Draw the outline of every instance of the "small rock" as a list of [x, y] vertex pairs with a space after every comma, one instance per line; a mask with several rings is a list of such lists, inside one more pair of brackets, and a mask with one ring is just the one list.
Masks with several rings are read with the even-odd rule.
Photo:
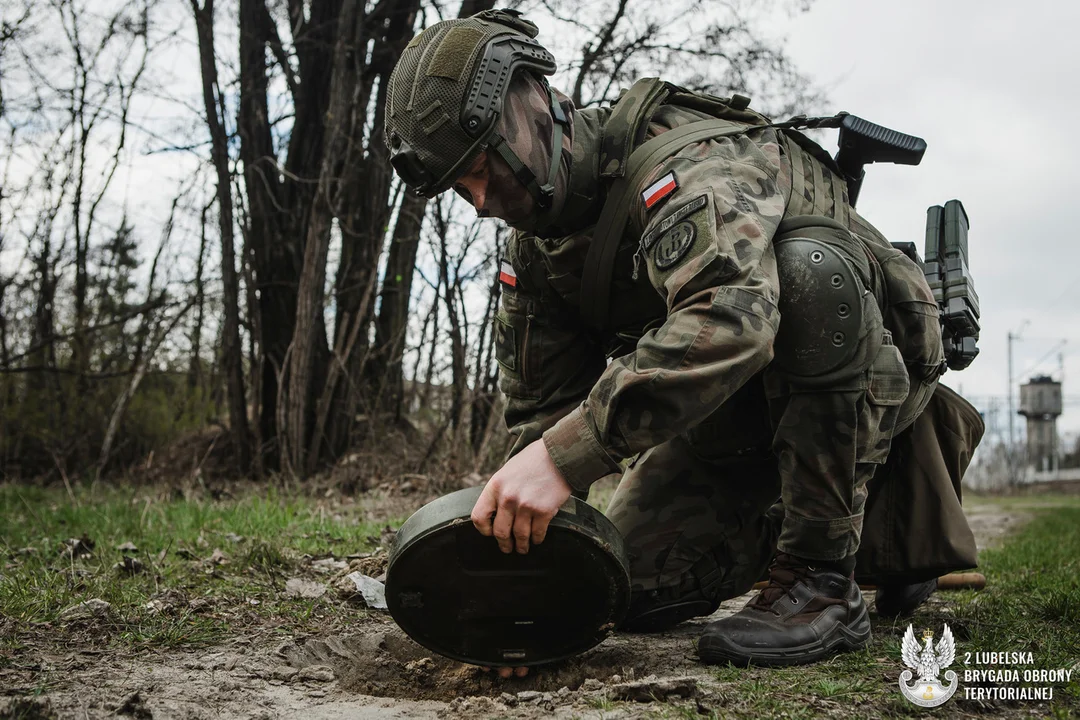
[[517, 697], [507, 692], [503, 692], [500, 696], [498, 700], [508, 707], [516, 707], [518, 703]]
[[316, 582], [299, 578], [291, 578], [286, 582], [285, 589], [285, 593], [286, 597], [294, 598], [315, 599], [320, 597], [327, 592], [327, 586], [321, 583]]
[[334, 680], [335, 676], [333, 671], [330, 667], [321, 665], [306, 666], [298, 671], [296, 678], [301, 681], [330, 682]]
[[531, 702], [541, 700], [543, 696], [543, 693], [536, 691], [528, 690], [530, 691], [521, 691], [516, 694], [517, 700], [520, 702]]
[[233, 543], [239, 543], [244, 541], [244, 537], [234, 533], [230, 532], [225, 535], [226, 540]]
[[594, 678], [586, 678], [582, 684], [581, 689], [588, 692], [594, 692], [603, 689], [604, 683]]
[[116, 546], [116, 550], [122, 553], [133, 553], [138, 552], [138, 548], [134, 544], [129, 541]]
[[405, 670], [411, 674], [420, 677], [431, 673], [435, 668], [435, 664], [431, 657], [426, 657], [406, 663]]
[[614, 684], [616, 683], [620, 683], [622, 682], [622, 678], [619, 674], [614, 674], [609, 678], [609, 682]]
[[322, 689], [313, 689], [306, 694], [310, 697], [322, 698], [326, 696], [326, 691]]
[[572, 693], [571, 689], [567, 686], [563, 686], [557, 691], [556, 696], [560, 698], [564, 698], [568, 697]]
[[82, 620], [100, 617], [106, 617], [112, 613], [112, 608], [111, 604], [103, 600], [97, 598], [93, 598], [68, 608], [61, 612], [59, 616], [59, 620], [68, 622], [78, 620]]
[[278, 666], [273, 668], [270, 675], [273, 679], [284, 681], [290, 681], [299, 673], [299, 669], [288, 666]]

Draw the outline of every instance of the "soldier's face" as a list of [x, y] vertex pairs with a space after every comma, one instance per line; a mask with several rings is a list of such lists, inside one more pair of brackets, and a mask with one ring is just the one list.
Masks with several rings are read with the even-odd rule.
[[489, 156], [486, 151], [480, 154], [469, 169], [454, 183], [453, 189], [463, 198], [472, 204], [480, 217], [495, 217], [503, 220], [512, 227], [523, 228], [533, 212], [535, 204], [531, 195], [522, 183], [517, 179], [512, 170], [497, 154]]
[[455, 183], [453, 188], [457, 194], [472, 204], [479, 214], [483, 214], [487, 198], [487, 189], [489, 181], [489, 165], [486, 151], [480, 153], [471, 166]]

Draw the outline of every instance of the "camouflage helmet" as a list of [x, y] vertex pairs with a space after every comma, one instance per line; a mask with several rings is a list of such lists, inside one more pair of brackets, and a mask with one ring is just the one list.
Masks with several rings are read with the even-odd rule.
[[[443, 21], [424, 30], [409, 43], [389, 78], [384, 135], [391, 154], [391, 164], [402, 180], [418, 194], [432, 197], [450, 188], [484, 149], [496, 150], [543, 209], [550, 206], [559, 152], [553, 152], [551, 168], [543, 185], [495, 130], [514, 71], [529, 70], [541, 77], [553, 74], [556, 68], [554, 57], [534, 39], [539, 29], [515, 10], [485, 10], [468, 18]], [[561, 147], [562, 132], [568, 121], [552, 90], [545, 83], [554, 117], [555, 148]]]

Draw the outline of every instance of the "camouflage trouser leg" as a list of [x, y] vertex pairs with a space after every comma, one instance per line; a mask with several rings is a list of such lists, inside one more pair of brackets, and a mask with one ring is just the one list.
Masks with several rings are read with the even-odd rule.
[[891, 334], [878, 328], [883, 344], [869, 367], [837, 378], [824, 385], [798, 381], [771, 367], [764, 378], [774, 429], [773, 448], [778, 460], [785, 514], [777, 550], [811, 560], [837, 561], [853, 557], [859, 548], [868, 483], [878, 466], [887, 459], [894, 435], [913, 421], [912, 404], [920, 411], [930, 395], [919, 392], [908, 398], [909, 380], [900, 352], [892, 343]]
[[775, 242], [781, 289], [781, 319], [775, 343], [775, 355], [763, 378], [773, 432], [772, 448], [778, 463], [785, 515], [777, 550], [811, 560], [830, 562], [853, 559], [860, 542], [868, 482], [887, 457], [909, 389], [908, 373], [901, 354], [883, 320], [877, 297], [869, 290], [881, 270], [870, 263], [864, 245], [844, 229], [815, 222], [797, 223]]
[[637, 592], [679, 586], [691, 578], [708, 584], [710, 598], [720, 600], [746, 593], [761, 576], [773, 555], [779, 519], [768, 510], [778, 498], [780, 489], [775, 460], [769, 455], [715, 464], [700, 457], [685, 437], [679, 437], [645, 452], [624, 475], [607, 512], [624, 537], [628, 549], [633, 589]]

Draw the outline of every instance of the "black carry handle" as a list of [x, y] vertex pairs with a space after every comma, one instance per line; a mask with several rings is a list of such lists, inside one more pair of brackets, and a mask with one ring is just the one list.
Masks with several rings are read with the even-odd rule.
[[927, 146], [922, 138], [898, 132], [843, 112], [839, 117], [839, 150], [834, 160], [847, 177], [850, 205], [855, 206], [865, 173], [864, 164], [879, 162], [912, 165], [917, 165], [921, 162]]

